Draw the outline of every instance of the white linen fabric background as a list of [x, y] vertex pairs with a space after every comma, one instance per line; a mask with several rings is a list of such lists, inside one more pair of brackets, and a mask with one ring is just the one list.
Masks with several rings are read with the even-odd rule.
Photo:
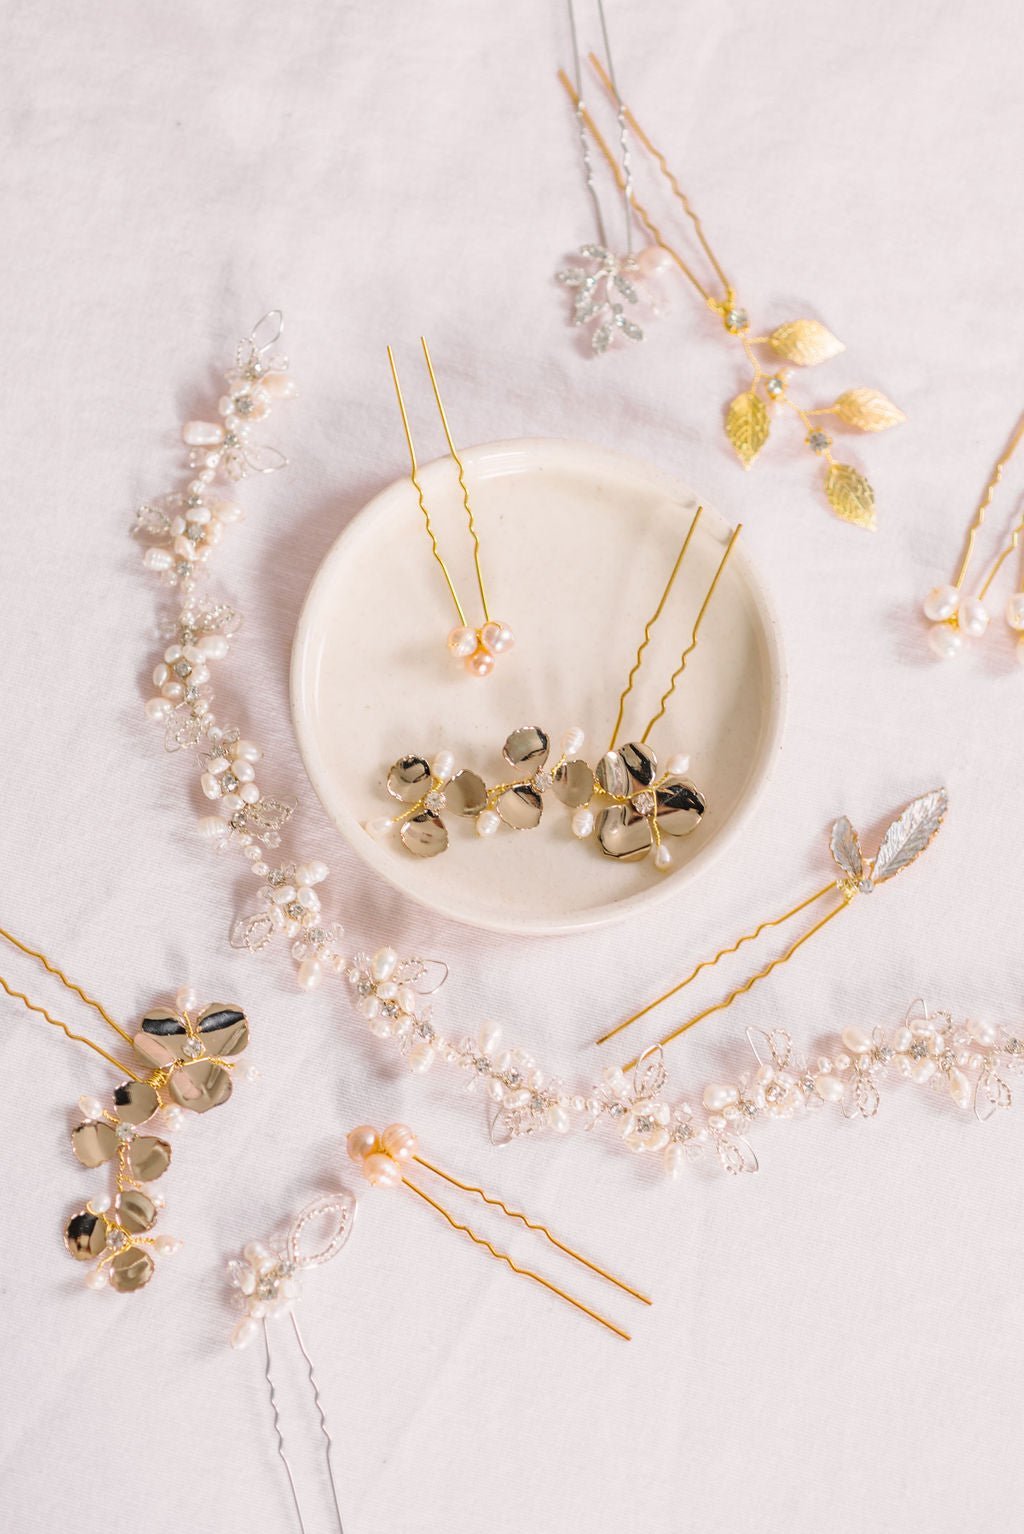
[[[77, 1096], [111, 1086], [103, 1064], [12, 1004], [2, 1006], [4, 1217], [0, 1458], [4, 1530], [287, 1531], [294, 1525], [257, 1356], [227, 1350], [222, 1260], [346, 1174], [340, 1136], [354, 1121], [410, 1119], [438, 1161], [474, 1174], [652, 1291], [653, 1312], [608, 1302], [636, 1334], [627, 1347], [487, 1260], [405, 1197], [369, 1195], [344, 1256], [307, 1282], [302, 1313], [334, 1429], [346, 1534], [506, 1534], [663, 1529], [957, 1533], [1019, 1523], [1024, 1465], [1015, 1447], [1022, 1406], [1020, 1121], [1010, 1113], [984, 1128], [910, 1088], [892, 1088], [876, 1121], [849, 1125], [835, 1112], [757, 1134], [761, 1174], [733, 1180], [699, 1171], [671, 1185], [605, 1141], [526, 1144], [500, 1156], [487, 1145], [480, 1103], [386, 1061], [336, 989], [300, 996], [285, 955], [249, 960], [225, 943], [243, 876], [193, 837], [193, 780], [142, 717], [159, 598], [125, 532], [135, 504], [176, 482], [179, 421], [207, 408], [234, 342], [266, 308], [282, 306], [301, 399], [278, 410], [269, 434], [292, 458], [288, 472], [244, 491], [249, 517], [223, 544], [215, 584], [249, 616], [218, 695], [268, 752], [262, 782], [302, 798], [296, 843], [332, 863], [331, 892], [356, 947], [385, 940], [450, 960], [442, 1017], [467, 1032], [488, 1016], [576, 1081], [601, 1068], [589, 1043], [600, 1025], [822, 878], [826, 826], [844, 811], [868, 832], [913, 794], [945, 781], [951, 817], [927, 859], [876, 900], [862, 903], [743, 1003], [672, 1049], [667, 1062], [680, 1093], [746, 1064], [745, 1025], [787, 1025], [803, 1049], [847, 1023], [893, 1022], [914, 996], [1006, 1023], [1019, 1018], [1021, 673], [1002, 625], [953, 668], [931, 662], [917, 615], [921, 594], [951, 569], [966, 520], [1021, 404], [1020, 17], [1013, 4], [609, 3], [621, 85], [677, 168], [758, 326], [815, 314], [845, 340], [848, 352], [806, 383], [816, 397], [872, 383], [906, 408], [908, 425], [853, 449], [879, 493], [878, 535], [842, 527], [822, 503], [816, 464], [782, 431], [747, 477], [722, 440], [722, 404], [743, 384], [735, 353], [687, 289], [643, 345], [597, 363], [581, 354], [552, 271], [591, 230], [571, 118], [554, 70], [570, 58], [560, 3], [106, 4], [101, 9], [9, 0], [2, 6], [4, 223], [3, 922], [43, 947], [126, 1021], [185, 982], [247, 1006], [263, 1081], [181, 1137], [162, 1224], [186, 1243], [141, 1296], [89, 1295], [59, 1242], [63, 1220], [100, 1182], [74, 1163], [66, 1138]], [[781, 615], [792, 686], [784, 753], [751, 832], [697, 889], [632, 928], [535, 943], [453, 928], [377, 883], [338, 842], [304, 781], [287, 719], [289, 638], [311, 573], [346, 519], [405, 466], [383, 347], [430, 335], [462, 443], [533, 434], [590, 438], [674, 470], [745, 531]], [[310, 1532], [332, 1527], [314, 1414], [281, 1337], [282, 1387]], [[57, 988], [4, 955], [0, 971], [92, 1031]], [[993, 509], [992, 543], [1017, 503], [1023, 461]], [[532, 1239], [502, 1231], [514, 1254], [553, 1270]], [[596, 18], [580, 0], [584, 42], [598, 39]]]

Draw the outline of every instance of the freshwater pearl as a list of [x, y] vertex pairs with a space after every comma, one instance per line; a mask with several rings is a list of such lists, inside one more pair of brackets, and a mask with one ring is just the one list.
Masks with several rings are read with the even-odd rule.
[[162, 1234], [153, 1239], [152, 1244], [154, 1250], [165, 1257], [173, 1255], [181, 1249], [182, 1243], [181, 1239], [167, 1234]]
[[173, 562], [173, 557], [170, 551], [165, 548], [151, 547], [144, 552], [143, 563], [148, 570], [156, 572], [162, 572], [170, 569]]
[[265, 375], [261, 382], [261, 387], [271, 398], [278, 399], [292, 398], [296, 391], [296, 384], [293, 376], [287, 372], [272, 372]]
[[195, 447], [219, 445], [223, 440], [225, 433], [222, 425], [203, 421], [189, 421], [184, 425], [182, 433], [183, 440], [186, 445]]
[[998, 1037], [996, 1028], [990, 1024], [982, 1022], [970, 1021], [969, 1026], [972, 1037], [980, 1044], [987, 1047], [991, 1047], [996, 1044]]
[[666, 845], [660, 844], [656, 849], [654, 855], [654, 861], [655, 865], [658, 869], [663, 871], [668, 869], [671, 865], [673, 860], [671, 851]]
[[147, 700], [145, 708], [146, 715], [150, 720], [157, 721], [165, 720], [171, 711], [170, 701], [162, 697], [154, 697]]
[[488, 1021], [481, 1026], [478, 1035], [478, 1043], [483, 1054], [491, 1056], [497, 1048], [501, 1040], [502, 1032], [500, 1025], [496, 1023]]
[[958, 654], [962, 647], [963, 641], [962, 635], [954, 628], [945, 623], [936, 623], [928, 633], [928, 643], [934, 655], [940, 659], [949, 659]]
[[490, 674], [494, 666], [494, 658], [487, 650], [481, 647], [474, 651], [465, 661], [465, 668], [470, 675], [480, 678], [484, 678]]
[[381, 982], [389, 980], [393, 974], [398, 962], [397, 952], [392, 947], [382, 947], [373, 957], [371, 963], [371, 972], [374, 980]]
[[201, 790], [208, 799], [215, 800], [221, 797], [221, 789], [218, 777], [209, 772], [205, 772], [201, 775], [200, 782]]
[[313, 990], [319, 986], [323, 977], [323, 970], [320, 961], [313, 957], [307, 957], [300, 964], [297, 975], [298, 984], [305, 990]]
[[480, 631], [480, 642], [483, 648], [493, 655], [498, 655], [506, 652], [515, 646], [515, 635], [507, 624], [495, 621], [489, 621], [483, 625]]
[[585, 739], [584, 731], [579, 727], [574, 726], [566, 731], [561, 742], [561, 751], [563, 756], [568, 759], [575, 758], [582, 749]]
[[90, 1200], [91, 1207], [97, 1213], [104, 1213], [110, 1209], [112, 1201], [110, 1197], [106, 1195]]
[[574, 836], [580, 839], [584, 839], [590, 836], [594, 828], [594, 814], [588, 807], [584, 806], [577, 809], [572, 816], [571, 827]]
[[199, 822], [197, 828], [198, 833], [206, 839], [215, 840], [223, 839], [227, 834], [228, 828], [225, 822], [220, 816], [213, 815], [202, 817]]
[[668, 761], [666, 767], [667, 774], [673, 776], [684, 776], [690, 771], [691, 763], [691, 757], [685, 753], [679, 753], [671, 757]]
[[430, 769], [433, 776], [444, 782], [449, 781], [455, 770], [455, 760], [454, 753], [449, 750], [443, 750], [437, 754], [432, 763]]
[[402, 1182], [402, 1171], [398, 1164], [388, 1155], [377, 1152], [373, 1152], [362, 1160], [362, 1169], [367, 1179], [373, 1186], [386, 1187], [395, 1187]]
[[971, 1105], [972, 1087], [969, 1079], [960, 1069], [953, 1067], [948, 1074], [949, 1093], [959, 1108], [966, 1109]]
[[668, 1176], [674, 1179], [678, 1177], [685, 1164], [685, 1147], [678, 1143], [671, 1143], [664, 1150], [664, 1164]]
[[556, 1103], [549, 1106], [546, 1112], [546, 1120], [548, 1127], [556, 1133], [563, 1134], [567, 1133], [571, 1126], [570, 1116], [564, 1107]]
[[739, 1093], [736, 1087], [724, 1084], [716, 1084], [712, 1083], [706, 1087], [703, 1096], [704, 1107], [711, 1112], [716, 1112], [737, 1102]]
[[240, 1350], [248, 1346], [254, 1339], [258, 1330], [257, 1321], [251, 1316], [245, 1316], [237, 1323], [232, 1332], [230, 1340], [232, 1348]]
[[88, 1271], [85, 1275], [84, 1281], [86, 1286], [93, 1290], [98, 1290], [107, 1286], [108, 1282], [108, 1273], [106, 1267], [97, 1267]]
[[670, 272], [675, 264], [669, 252], [660, 245], [655, 244], [645, 247], [636, 258], [636, 263], [639, 274], [643, 277], [653, 277]]
[[383, 840], [390, 836], [395, 827], [395, 820], [389, 817], [378, 817], [367, 821], [364, 828], [374, 840]]
[[838, 1076], [822, 1073], [814, 1076], [814, 1084], [819, 1097], [828, 1102], [838, 1102], [844, 1097], [846, 1088], [842, 1080]]
[[[90, 1095], [82, 1095], [78, 1101], [78, 1105], [85, 1118], [90, 1120], [97, 1119], [102, 1115], [103, 1109], [102, 1103], [97, 1097]], [[93, 1200], [93, 1207], [98, 1208], [97, 1200]]]
[[933, 588], [924, 600], [923, 607], [924, 614], [932, 622], [946, 622], [957, 613], [960, 601], [960, 591], [950, 583]]
[[844, 1046], [852, 1055], [865, 1055], [871, 1052], [873, 1045], [871, 1039], [860, 1028], [850, 1026], [842, 1031], [841, 1038]]
[[987, 609], [981, 600], [977, 598], [967, 598], [962, 603], [959, 610], [958, 621], [961, 630], [972, 638], [979, 638], [983, 636], [989, 624], [990, 616]]
[[239, 791], [238, 795], [242, 802], [248, 804], [254, 804], [258, 802], [260, 798], [260, 791], [254, 782], [249, 782], [242, 785]]
[[425, 1074], [431, 1067], [435, 1059], [434, 1050], [425, 1042], [420, 1042], [412, 1047], [407, 1057], [410, 1070], [417, 1074]]
[[476, 823], [477, 834], [482, 837], [488, 837], [494, 835], [500, 827], [500, 816], [493, 810], [485, 809], [477, 816]]
[[386, 1127], [381, 1136], [381, 1142], [386, 1153], [397, 1161], [410, 1160], [416, 1155], [418, 1144], [416, 1135], [406, 1124], [394, 1123]]
[[242, 518], [242, 508], [233, 502], [221, 500], [210, 500], [209, 505], [218, 522], [227, 525], [237, 522]]
[[378, 1147], [378, 1137], [376, 1129], [369, 1125], [361, 1125], [353, 1129], [348, 1135], [346, 1141], [346, 1149], [350, 1159], [356, 1162], [360, 1162], [369, 1154], [373, 1153]]
[[1024, 631], [1024, 592], [1018, 592], [1009, 598], [1005, 611], [1006, 622], [1014, 631]]
[[477, 636], [474, 630], [466, 626], [458, 626], [450, 631], [447, 640], [448, 649], [457, 659], [465, 659], [472, 655], [477, 647]]

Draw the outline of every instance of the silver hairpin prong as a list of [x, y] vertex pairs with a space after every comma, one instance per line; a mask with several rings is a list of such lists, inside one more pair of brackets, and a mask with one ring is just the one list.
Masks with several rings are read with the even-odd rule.
[[285, 1443], [281, 1427], [276, 1395], [273, 1381], [271, 1352], [268, 1326], [264, 1319], [263, 1328], [266, 1360], [265, 1375], [273, 1416], [273, 1422], [278, 1444], [278, 1452], [286, 1472], [301, 1533], [308, 1534], [302, 1513], [292, 1469], [285, 1450]]
[[290, 1317], [296, 1340], [307, 1365], [308, 1375], [320, 1421], [321, 1431], [325, 1440], [325, 1456], [335, 1509], [339, 1534], [344, 1534], [338, 1495], [334, 1474], [332, 1456], [333, 1441], [320, 1395], [313, 1362], [306, 1348], [293, 1310]]

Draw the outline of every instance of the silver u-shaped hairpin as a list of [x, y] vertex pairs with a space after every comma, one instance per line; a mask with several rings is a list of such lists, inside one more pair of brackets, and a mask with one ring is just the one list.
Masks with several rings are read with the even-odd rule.
[[[345, 1190], [313, 1200], [295, 1217], [282, 1242], [275, 1248], [256, 1241], [245, 1246], [241, 1259], [233, 1259], [228, 1266], [228, 1276], [239, 1297], [245, 1313], [236, 1324], [231, 1335], [232, 1346], [243, 1349], [254, 1340], [262, 1323], [265, 1352], [265, 1373], [279, 1454], [285, 1469], [301, 1534], [307, 1533], [293, 1470], [287, 1455], [273, 1378], [269, 1320], [278, 1314], [287, 1314], [306, 1367], [325, 1445], [325, 1457], [339, 1534], [344, 1534], [332, 1459], [333, 1443], [319, 1389], [313, 1361], [307, 1349], [293, 1309], [299, 1292], [301, 1271], [328, 1262], [341, 1250], [351, 1231], [357, 1207], [355, 1197]], [[327, 1234], [321, 1245], [310, 1249], [304, 1240], [311, 1225], [323, 1226], [327, 1221]]]

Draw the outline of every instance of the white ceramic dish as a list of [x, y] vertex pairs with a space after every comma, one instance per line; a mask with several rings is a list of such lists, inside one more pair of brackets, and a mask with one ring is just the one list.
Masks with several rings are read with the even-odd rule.
[[[707, 812], [693, 835], [671, 840], [673, 867], [616, 862], [571, 834], [569, 813], [550, 795], [540, 827], [481, 839], [468, 819], [447, 815], [451, 846], [434, 859], [412, 857], [397, 838], [375, 842], [363, 824], [398, 808], [384, 788], [389, 765], [408, 752], [432, 758], [444, 747], [490, 782], [502, 781], [501, 745], [513, 727], [538, 723], [556, 743], [573, 724], [586, 730], [585, 758], [593, 764], [607, 748], [621, 690], [697, 502], [690, 489], [647, 465], [582, 442], [532, 439], [467, 448], [463, 456], [480, 534], [492, 616], [511, 624], [518, 642], [485, 680], [472, 679], [448, 654], [444, 640], [455, 618], [440, 571], [432, 560], [413, 486], [404, 478], [375, 496], [336, 539], [310, 586], [295, 636], [291, 675], [292, 710], [299, 746], [312, 783], [343, 837], [369, 866], [417, 901], [469, 925], [522, 934], [558, 934], [626, 917], [669, 897], [693, 899], [698, 879], [742, 830], [781, 746], [786, 679], [777, 626], [741, 539], [726, 570], [674, 699], [649, 739], [662, 764], [679, 751], [691, 754], [690, 775], [707, 798]], [[620, 741], [639, 737], [661, 698], [730, 531], [722, 518], [707, 508], [634, 687]], [[453, 463], [443, 458], [424, 467], [421, 478], [441, 545], [471, 622], [478, 621], [471, 546]]]

